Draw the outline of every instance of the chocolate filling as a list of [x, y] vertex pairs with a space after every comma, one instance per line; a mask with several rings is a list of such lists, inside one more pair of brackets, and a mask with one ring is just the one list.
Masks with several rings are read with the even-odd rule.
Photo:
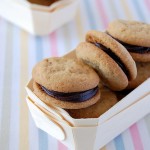
[[150, 51], [150, 47], [146, 47], [133, 45], [125, 43], [115, 38], [106, 31], [106, 33], [112, 37], [114, 39], [120, 43], [130, 52], [144, 54], [145, 53], [149, 53]]
[[47, 94], [50, 96], [55, 98], [59, 100], [73, 102], [82, 102], [86, 101], [90, 99], [94, 96], [95, 96], [98, 91], [98, 86], [97, 86], [94, 88], [86, 91], [80, 92], [64, 93], [51, 90], [46, 89], [44, 86], [41, 86], [42, 90]]
[[130, 52], [144, 54], [145, 53], [149, 53], [150, 51], [150, 47], [146, 47], [133, 45], [128, 44], [121, 41], [117, 39], [116, 40], [120, 43]]
[[129, 77], [129, 73], [127, 69], [126, 68], [126, 67], [117, 55], [111, 51], [111, 49], [106, 47], [103, 45], [99, 43], [91, 43], [93, 44], [97, 47], [101, 49], [105, 52], [116, 62], [126, 75], [128, 77]]

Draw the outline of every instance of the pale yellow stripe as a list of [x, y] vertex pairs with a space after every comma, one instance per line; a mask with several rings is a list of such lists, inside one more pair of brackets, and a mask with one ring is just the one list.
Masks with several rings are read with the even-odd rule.
[[76, 19], [75, 17], [76, 21], [76, 25], [78, 34], [79, 41], [84, 41], [85, 37], [84, 32], [84, 28], [83, 30], [84, 25], [82, 23], [81, 16], [81, 12], [79, 8], [76, 15]]
[[104, 146], [104, 147], [99, 150], [107, 150], [106, 146]]
[[126, 0], [121, 0], [122, 5], [124, 10], [127, 17], [127, 19], [132, 20], [133, 18], [132, 12], [131, 11], [128, 5]]
[[29, 140], [28, 129], [29, 131], [28, 126], [28, 110], [27, 105], [25, 99], [26, 95], [25, 88], [24, 88], [28, 80], [28, 35], [27, 33], [22, 31], [21, 34], [21, 43], [20, 48], [21, 54], [20, 58], [21, 60], [20, 64], [21, 62], [20, 75], [20, 142], [19, 149], [22, 150], [28, 150], [29, 148]]

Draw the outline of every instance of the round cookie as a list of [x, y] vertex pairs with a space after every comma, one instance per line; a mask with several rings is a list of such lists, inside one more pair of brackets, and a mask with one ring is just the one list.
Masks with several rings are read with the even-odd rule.
[[130, 84], [128, 86], [127, 89], [133, 89], [137, 87], [141, 84], [147, 79], [150, 77], [150, 62], [148, 63], [144, 63], [138, 62], [136, 63], [137, 67], [137, 75], [136, 79], [128, 83]]
[[115, 91], [119, 91], [124, 89], [128, 86], [128, 81], [130, 81], [136, 78], [137, 72], [135, 63], [131, 56], [125, 48], [119, 43], [110, 36], [103, 32], [93, 31], [89, 31], [86, 36], [86, 42], [80, 43], [76, 49], [76, 54], [78, 58], [82, 60], [87, 64], [93, 67], [98, 73], [102, 79], [103, 82], [111, 89]]
[[126, 48], [130, 53], [134, 59], [135, 61], [142, 62], [149, 62], [150, 60], [150, 24], [148, 24], [136, 21], [114, 20], [116, 21], [111, 22], [108, 27], [107, 29], [107, 33], [117, 40], [124, 46], [126, 47]]
[[100, 80], [99, 77], [95, 71], [87, 65], [86, 65], [82, 62], [77, 60], [64, 58], [50, 58], [44, 60], [40, 62], [33, 68], [32, 75], [34, 82], [33, 86], [34, 90], [34, 93], [44, 102], [49, 105], [53, 104], [59, 107], [69, 109], [75, 109], [84, 108], [90, 106], [94, 104], [99, 100], [100, 96], [100, 92], [98, 86]]
[[117, 98], [115, 94], [109, 90], [102, 90], [101, 93], [101, 99], [95, 104], [89, 107], [81, 109], [75, 110], [71, 109], [66, 111], [71, 115], [69, 116], [72, 116], [74, 118], [78, 119], [83, 118], [97, 118], [108, 110], [114, 105], [117, 103]]

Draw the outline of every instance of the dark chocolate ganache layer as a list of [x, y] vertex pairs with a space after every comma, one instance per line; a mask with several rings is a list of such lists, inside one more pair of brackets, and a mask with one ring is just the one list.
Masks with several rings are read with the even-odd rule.
[[144, 54], [145, 53], [149, 53], [150, 51], [150, 47], [146, 47], [133, 45], [128, 44], [121, 41], [117, 39], [116, 40], [120, 43], [130, 52]]
[[110, 35], [110, 36], [121, 44], [130, 52], [144, 54], [145, 53], [149, 53], [150, 51], [150, 47], [146, 47], [133, 45], [125, 43], [115, 38], [106, 31], [107, 34]]
[[47, 94], [50, 96], [55, 98], [59, 100], [73, 102], [82, 102], [86, 101], [90, 99], [94, 96], [95, 96], [98, 91], [98, 86], [92, 89], [86, 91], [80, 92], [64, 93], [51, 90], [46, 89], [44, 86], [41, 86], [42, 90]]
[[116, 54], [112, 52], [112, 50], [99, 43], [91, 43], [93, 44], [97, 47], [104, 51], [105, 52], [116, 62], [126, 75], [128, 78], [129, 76], [128, 70], [127, 70], [125, 65], [124, 64]]

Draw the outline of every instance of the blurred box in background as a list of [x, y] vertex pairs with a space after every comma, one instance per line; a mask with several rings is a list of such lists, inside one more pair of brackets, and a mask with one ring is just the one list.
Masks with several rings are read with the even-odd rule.
[[66, 23], [72, 20], [74, 17], [77, 11], [79, 0], [64, 0], [58, 1], [49, 6], [47, 6], [29, 3], [27, 0], [0, 0], [0, 16], [4, 17], [7, 20], [15, 24], [32, 34], [37, 35], [46, 35], [52, 32]]

